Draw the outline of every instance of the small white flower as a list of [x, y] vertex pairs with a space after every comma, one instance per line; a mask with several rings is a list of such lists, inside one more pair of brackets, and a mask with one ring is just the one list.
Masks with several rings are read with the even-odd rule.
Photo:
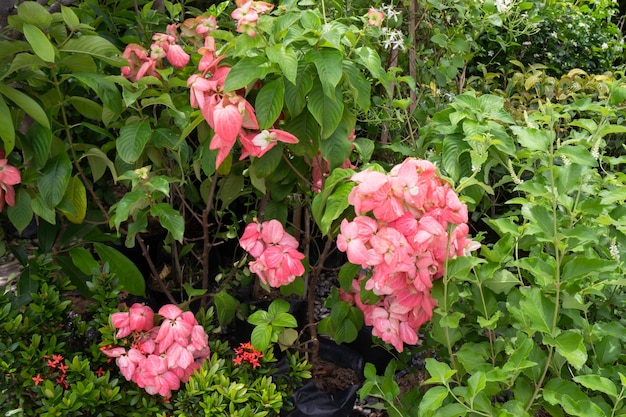
[[603, 44], [602, 42], [601, 48], [604, 50], [608, 49], [609, 47], [607, 43], [605, 41]]
[[619, 262], [620, 260], [620, 254], [619, 249], [614, 240], [609, 247], [610, 254], [611, 256], [614, 260]]
[[533, 45], [532, 44], [532, 42], [530, 41], [524, 41], [522, 44], [522, 45], [527, 46]]
[[487, 54], [489, 57], [493, 57], [494, 56], [494, 52], [493, 50], [489, 50], [487, 53]]
[[552, 37], [556, 39], [558, 39], [558, 34], [554, 31], [549, 35]]

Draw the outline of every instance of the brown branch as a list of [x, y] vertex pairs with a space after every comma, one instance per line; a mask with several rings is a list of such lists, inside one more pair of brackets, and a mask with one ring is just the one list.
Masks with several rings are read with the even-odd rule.
[[171, 293], [167, 288], [155, 266], [150, 256], [148, 248], [145, 243], [142, 237], [136, 233], [135, 238], [139, 245], [142, 251], [142, 253], [147, 262], [154, 280], [157, 282], [160, 288], [165, 295], [172, 304], [179, 304], [174, 298]]

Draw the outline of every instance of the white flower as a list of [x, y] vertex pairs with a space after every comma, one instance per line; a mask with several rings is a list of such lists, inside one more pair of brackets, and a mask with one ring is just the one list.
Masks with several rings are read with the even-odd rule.
[[558, 38], [558, 34], [554, 31], [549, 35], [552, 37], [556, 39]]
[[506, 13], [510, 8], [513, 2], [513, 0], [495, 0], [494, 3], [499, 13]]
[[605, 41], [603, 44], [602, 42], [601, 48], [604, 50], [608, 49], [609, 47], [607, 43]]
[[381, 6], [382, 11], [384, 12], [387, 18], [387, 19], [391, 20], [392, 18], [396, 23], [398, 20], [398, 16], [402, 13], [400, 10], [396, 10], [393, 5], [394, 4], [389, 4], [387, 5], [385, 4]]

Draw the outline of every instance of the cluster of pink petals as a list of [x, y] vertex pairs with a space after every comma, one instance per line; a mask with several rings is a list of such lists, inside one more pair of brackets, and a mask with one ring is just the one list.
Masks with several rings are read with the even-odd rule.
[[372, 7], [368, 10], [366, 16], [368, 20], [367, 25], [370, 26], [381, 27], [385, 17], [384, 13]]
[[130, 337], [130, 348], [108, 346], [101, 349], [105, 355], [115, 358], [120, 371], [128, 381], [132, 381], [151, 395], [158, 394], [166, 398], [171, 397], [171, 391], [179, 389], [181, 382], [186, 383], [193, 372], [199, 368], [210, 353], [207, 334], [191, 312], [184, 312], [176, 306], [171, 304], [161, 307], [158, 314], [164, 318], [158, 327], [154, 325], [154, 311], [149, 307], [135, 302], [127, 312], [112, 313], [112, 324], [117, 330], [116, 339]]
[[[373, 334], [392, 344], [397, 350], [402, 351], [404, 343], [413, 345], [417, 343], [417, 331], [424, 322], [430, 320], [435, 303], [430, 294], [433, 279], [443, 276], [445, 259], [465, 255], [477, 248], [477, 243], [468, 238], [468, 214], [466, 205], [461, 203], [449, 184], [437, 176], [435, 166], [427, 161], [410, 158], [392, 169], [389, 174], [368, 170], [355, 174], [351, 179], [357, 183], [347, 198], [358, 216], [352, 221], [343, 220], [337, 242], [339, 250], [346, 252], [349, 262], [362, 266], [369, 273], [356, 281], [351, 295], [345, 293], [346, 300], [352, 300], [364, 312], [366, 325], [373, 326]], [[359, 301], [360, 283], [365, 280], [364, 288], [382, 297], [376, 305], [365, 305]]]
[[160, 78], [160, 76], [156, 70], [162, 67], [162, 62], [164, 58], [174, 67], [180, 69], [187, 65], [191, 57], [185, 52], [181, 46], [177, 44], [176, 25], [174, 24], [168, 26], [165, 34], [161, 33], [157, 33], [152, 37], [153, 42], [149, 51], [142, 46], [137, 44], [128, 44], [123, 53], [123, 57], [127, 59], [129, 65], [121, 68], [121, 75], [127, 78], [134, 82], [145, 76], [152, 76]]
[[262, 282], [272, 287], [279, 287], [290, 283], [303, 274], [305, 270], [302, 261], [304, 255], [298, 251], [298, 243], [296, 239], [285, 231], [281, 223], [277, 219], [259, 223], [256, 219], [251, 223], [247, 225], [240, 240], [240, 246], [256, 259], [249, 264], [250, 271], [258, 275]]
[[243, 0], [237, 0], [235, 5], [239, 6], [232, 12], [231, 17], [237, 21], [237, 32], [241, 33], [245, 33], [252, 37], [256, 37], [255, 27], [260, 15], [268, 12], [272, 10], [274, 6], [269, 3], [261, 1]]
[[198, 51], [202, 56], [198, 65], [199, 73], [191, 75], [187, 81], [191, 93], [190, 98], [190, 103], [193, 108], [199, 108], [208, 124], [214, 131], [209, 148], [217, 151], [216, 166], [219, 167], [232, 150], [238, 138], [243, 148], [240, 159], [250, 156], [261, 157], [279, 142], [295, 144], [299, 141], [293, 134], [277, 129], [269, 129], [260, 131], [253, 106], [238, 92], [224, 90], [224, 83], [230, 70], [229, 66], [218, 66], [225, 56], [217, 56], [215, 39], [207, 31], [203, 46]]
[[16, 167], [9, 165], [7, 159], [4, 159], [3, 151], [0, 155], [0, 179], [0, 212], [4, 207], [5, 202], [10, 206], [15, 206], [15, 191], [13, 186], [21, 182], [21, 175], [19, 171]]

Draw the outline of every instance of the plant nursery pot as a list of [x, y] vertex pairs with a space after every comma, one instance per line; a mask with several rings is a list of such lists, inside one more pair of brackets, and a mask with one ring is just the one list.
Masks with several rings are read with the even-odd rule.
[[347, 417], [352, 413], [357, 396], [357, 392], [361, 385], [364, 364], [363, 357], [356, 350], [344, 345], [337, 345], [332, 341], [320, 338], [319, 353], [320, 359], [336, 364], [338, 368], [350, 368], [358, 377], [357, 381], [346, 388], [335, 392], [328, 392], [321, 389], [312, 380], [295, 391], [293, 398], [295, 409], [284, 417]]

